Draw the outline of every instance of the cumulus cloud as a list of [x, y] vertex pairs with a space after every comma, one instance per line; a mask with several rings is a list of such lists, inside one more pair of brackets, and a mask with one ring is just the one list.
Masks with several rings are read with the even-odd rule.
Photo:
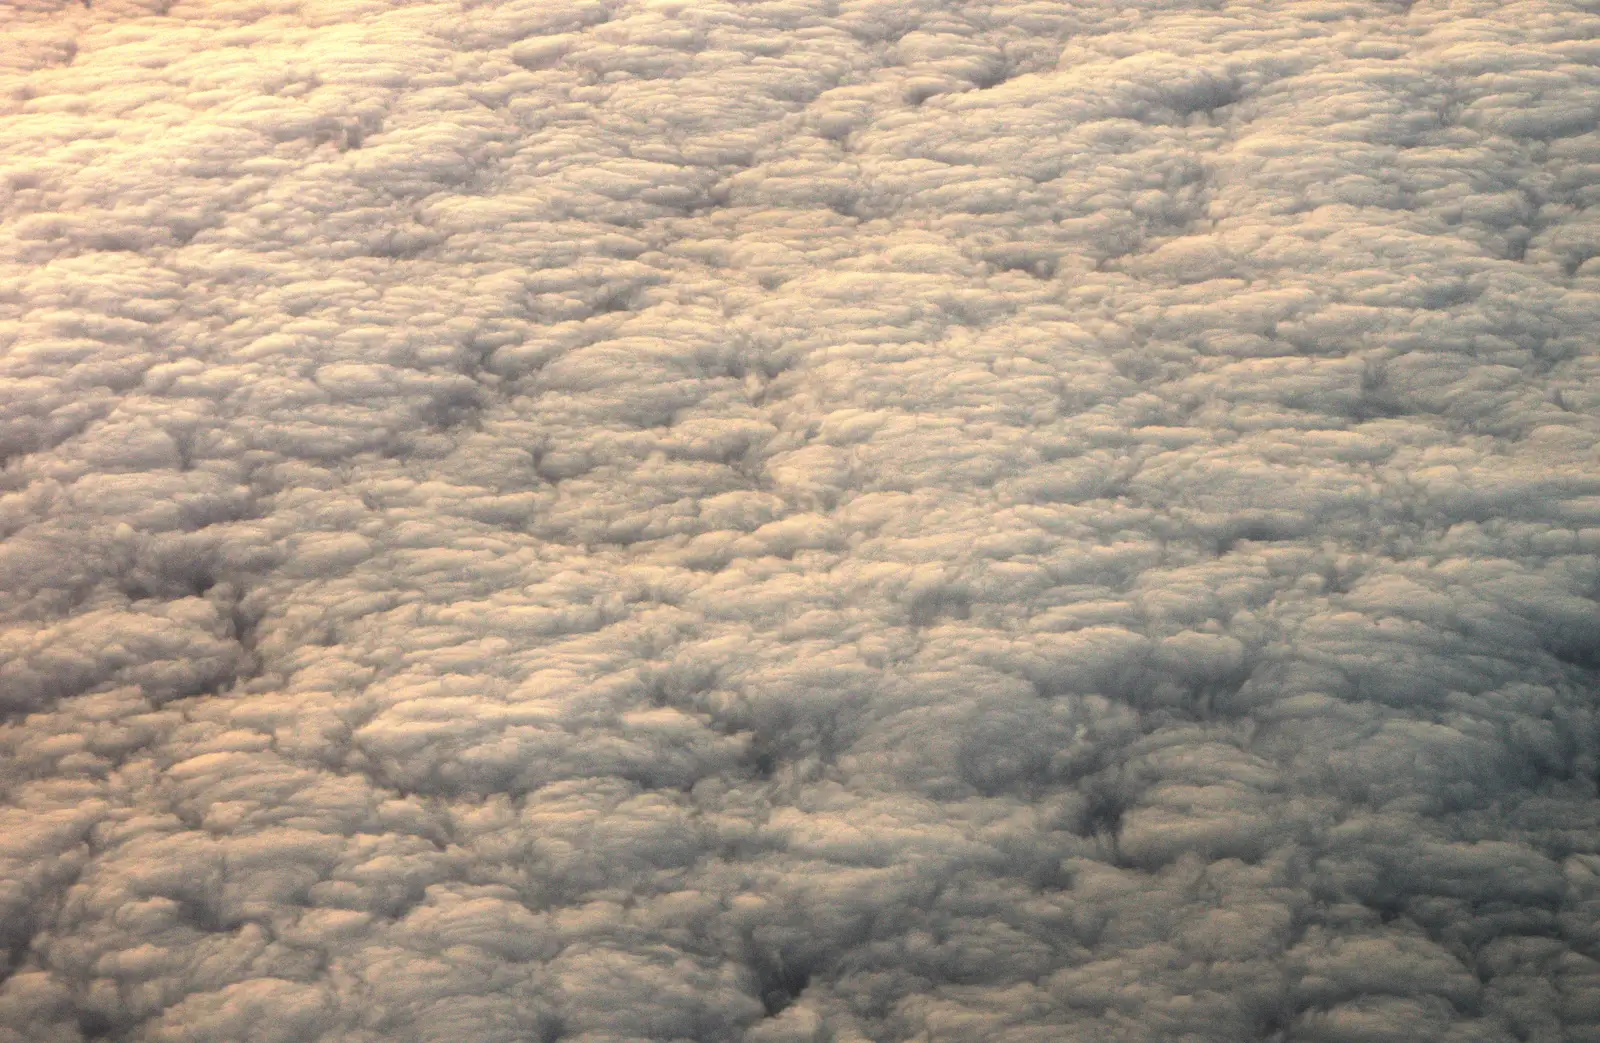
[[0, 1041], [558, 1041], [1557, 1040], [1600, 1039], [1600, 428], [1599, 15], [1585, 2], [1082, 3], [918, 0], [496, 0], [421, 4], [36, 0], [0, 18], [0, 932]]

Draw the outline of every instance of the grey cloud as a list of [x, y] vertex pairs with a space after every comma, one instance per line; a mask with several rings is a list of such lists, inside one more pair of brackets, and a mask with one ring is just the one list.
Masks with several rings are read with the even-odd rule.
[[1588, 1039], [1600, 1032], [1600, 718], [1600, 480], [1594, 12], [1563, 1], [1256, 5], [512, 0], [459, 6], [91, 4], [14, 6], [0, 25], [0, 578], [0, 1041], [863, 1041]]

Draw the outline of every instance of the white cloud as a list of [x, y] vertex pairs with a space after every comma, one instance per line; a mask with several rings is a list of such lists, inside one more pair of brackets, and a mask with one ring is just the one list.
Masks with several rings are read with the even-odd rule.
[[638, 1040], [1581, 1039], [1600, 1031], [1600, 717], [1600, 392], [1594, 13], [1567, 2], [1233, 5], [654, 0], [162, 5], [99, 0], [16, 7], [1, 17], [0, 412], [0, 1042], [127, 1040]]

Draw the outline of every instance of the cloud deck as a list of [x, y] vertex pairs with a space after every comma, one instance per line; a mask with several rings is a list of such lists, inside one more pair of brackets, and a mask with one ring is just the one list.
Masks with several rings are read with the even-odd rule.
[[929, 0], [67, 3], [15, 5], [0, 28], [0, 752], [0, 1041], [622, 1041], [1600, 1040], [1600, 218], [1600, 15], [1586, 3], [935, 3]]

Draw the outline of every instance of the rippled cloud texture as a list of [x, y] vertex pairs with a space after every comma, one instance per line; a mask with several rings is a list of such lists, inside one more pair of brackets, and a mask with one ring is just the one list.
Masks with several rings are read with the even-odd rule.
[[0, 713], [0, 1041], [878, 1042], [1600, 1040], [1600, 9], [1594, 2], [715, 0], [21, 2], [0, 27]]

